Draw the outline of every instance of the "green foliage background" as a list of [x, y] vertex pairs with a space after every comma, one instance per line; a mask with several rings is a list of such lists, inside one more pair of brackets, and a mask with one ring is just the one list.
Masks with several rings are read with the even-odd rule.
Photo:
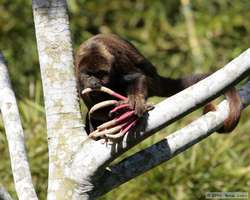
[[[74, 48], [78, 47], [80, 43], [97, 33], [116, 33], [129, 40], [139, 48], [141, 52], [155, 64], [161, 74], [175, 77], [195, 72], [204, 72], [213, 71], [221, 67], [249, 47], [250, 39], [250, 0], [244, 0], [212, 0], [208, 1], [198, 0], [193, 0], [184, 8], [180, 1], [172, 0], [127, 0], [123, 1], [113, 0], [68, 0], [73, 44]], [[178, 199], [182, 200], [203, 199], [206, 192], [213, 191], [233, 191], [250, 192], [250, 134], [249, 109], [244, 112], [239, 126], [231, 135], [214, 135], [168, 162], [135, 179], [106, 195], [100, 199], [114, 199], [118, 200], [127, 199], [133, 200], [138, 199], [154, 200], [159, 199]], [[35, 185], [40, 199], [46, 199], [47, 179], [47, 146], [41, 82], [31, 4], [30, 0], [0, 0], [0, 48], [3, 52], [8, 63], [11, 79], [19, 101], [19, 105], [26, 136], [30, 162]], [[15, 196], [10, 166], [7, 144], [2, 123], [0, 120], [0, 183], [4, 186]], [[164, 136], [183, 126], [201, 114], [197, 112], [167, 128], [126, 154], [126, 156], [157, 141]], [[195, 38], [190, 38], [188, 34], [187, 20], [184, 16], [183, 11], [192, 12], [196, 34]], [[197, 39], [199, 46], [199, 53], [194, 55], [188, 39]], [[151, 102], [156, 102], [161, 99], [155, 98]]]

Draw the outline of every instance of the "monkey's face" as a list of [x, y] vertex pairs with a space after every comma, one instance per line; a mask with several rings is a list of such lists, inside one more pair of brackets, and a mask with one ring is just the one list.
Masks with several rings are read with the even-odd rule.
[[[110, 81], [109, 73], [108, 68], [94, 67], [96, 68], [86, 67], [82, 67], [78, 73], [79, 89], [80, 94], [82, 92], [81, 91], [87, 88], [97, 89], [103, 86], [109, 87]], [[96, 91], [91, 92], [81, 96], [85, 104], [89, 109], [94, 105], [102, 101], [108, 100], [112, 97], [110, 95]], [[101, 109], [101, 114], [100, 112], [96, 112], [92, 118], [99, 119], [103, 119], [103, 117], [109, 115], [104, 115], [103, 112], [108, 113], [107, 110], [108, 112], [107, 108], [106, 110]]]
[[107, 70], [103, 69], [95, 70], [90, 70], [88, 67], [87, 69], [81, 70], [79, 80], [80, 78], [80, 83], [83, 87], [84, 88], [89, 88], [96, 89], [102, 86], [108, 86], [109, 84], [109, 73]]
[[78, 80], [82, 89], [88, 88], [89, 87], [93, 89], [99, 88], [101, 86], [108, 86], [110, 81], [110, 71], [112, 67], [112, 62], [107, 58], [98, 52], [96, 52], [91, 51], [81, 56], [77, 65], [77, 72]]

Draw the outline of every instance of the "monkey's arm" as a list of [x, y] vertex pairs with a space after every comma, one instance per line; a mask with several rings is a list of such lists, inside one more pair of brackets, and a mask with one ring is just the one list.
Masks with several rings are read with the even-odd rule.
[[134, 110], [136, 115], [140, 117], [141, 116], [146, 112], [148, 107], [146, 103], [147, 93], [148, 88], [147, 87], [147, 81], [146, 76], [142, 75], [141, 75], [128, 85], [128, 93], [127, 91], [128, 97], [128, 102], [131, 108], [132, 109]]

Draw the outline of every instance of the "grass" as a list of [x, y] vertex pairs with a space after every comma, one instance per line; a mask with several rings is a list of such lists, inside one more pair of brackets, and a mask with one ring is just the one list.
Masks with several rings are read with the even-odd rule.
[[[204, 199], [206, 192], [226, 191], [235, 192], [250, 192], [250, 152], [249, 148], [250, 134], [249, 135], [250, 125], [247, 121], [250, 113], [248, 107], [244, 112], [240, 123], [235, 131], [228, 135], [224, 135], [214, 134], [208, 138], [167, 162], [123, 185], [100, 198], [101, 200], [112, 199], [120, 200], [125, 199], [129, 199], [133, 200], [138, 199], [154, 200], [163, 199], [176, 199], [181, 200]], [[47, 173], [48, 161], [46, 136], [44, 111], [41, 103], [25, 99], [20, 101], [19, 107], [25, 132], [26, 142], [34, 183], [40, 199], [46, 199], [47, 183]], [[1, 154], [0, 177], [1, 182], [15, 197], [14, 187], [11, 172], [6, 139], [4, 133], [2, 122], [0, 122], [0, 150]], [[202, 112], [196, 111], [183, 119], [164, 129], [126, 153], [122, 158], [132, 154], [137, 151], [158, 141], [163, 137], [182, 127], [199, 116]]]

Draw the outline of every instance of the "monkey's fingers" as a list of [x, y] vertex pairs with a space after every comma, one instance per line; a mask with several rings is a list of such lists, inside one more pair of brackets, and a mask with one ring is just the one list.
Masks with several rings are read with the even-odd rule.
[[123, 109], [129, 108], [131, 106], [127, 103], [122, 103], [124, 104], [121, 104], [112, 109], [110, 112], [111, 115], [114, 113], [119, 111]]
[[134, 116], [135, 111], [133, 110], [131, 111], [126, 112], [116, 119], [117, 123], [121, 123], [123, 121], [133, 116]]
[[149, 111], [154, 109], [154, 105], [150, 104], [146, 104], [146, 110]]
[[116, 119], [112, 119], [114, 120], [111, 120], [102, 124], [96, 128], [98, 129], [96, 130], [100, 131], [104, 129], [106, 129], [113, 126], [117, 125], [117, 123]]
[[117, 134], [106, 134], [105, 136], [109, 139], [116, 139], [121, 137], [127, 133], [123, 131], [121, 131]]
[[89, 134], [90, 139], [91, 138], [95, 138], [105, 136], [107, 134], [114, 134], [118, 132], [123, 128], [126, 123], [119, 125], [113, 127], [109, 129], [101, 130], [103, 131], [96, 130]]
[[96, 89], [88, 88], [84, 89], [82, 92], [83, 95], [92, 91], [101, 91], [106, 93], [121, 100], [126, 101], [128, 100], [128, 98], [108, 88], [103, 86], [100, 86], [102, 87]]
[[112, 96], [113, 96], [121, 100], [126, 101], [128, 100], [128, 98], [110, 89], [106, 87], [102, 86], [100, 89], [100, 91], [102, 91], [111, 95]]
[[84, 95], [92, 91], [95, 91], [91, 88], [85, 88], [84, 91], [83, 89], [81, 93]]
[[127, 123], [126, 124], [125, 128], [121, 130], [120, 131], [118, 134], [105, 134], [106, 137], [110, 139], [115, 139], [119, 138], [123, 136], [137, 123], [138, 119], [133, 119], [133, 120]]
[[128, 119], [133, 116], [134, 116], [134, 111], [129, 111], [127, 112], [126, 112], [119, 116], [119, 117], [107, 122], [102, 124], [103, 125], [98, 126], [97, 129], [98, 130], [108, 129], [110, 127], [118, 124]]
[[135, 119], [125, 127], [122, 131], [126, 133], [127, 132], [132, 128], [135, 126], [138, 121], [138, 118]]
[[118, 103], [118, 101], [114, 100], [106, 100], [108, 101], [104, 101], [96, 104], [90, 109], [89, 114], [90, 115], [96, 111], [96, 110], [109, 106], [113, 105], [117, 105]]

